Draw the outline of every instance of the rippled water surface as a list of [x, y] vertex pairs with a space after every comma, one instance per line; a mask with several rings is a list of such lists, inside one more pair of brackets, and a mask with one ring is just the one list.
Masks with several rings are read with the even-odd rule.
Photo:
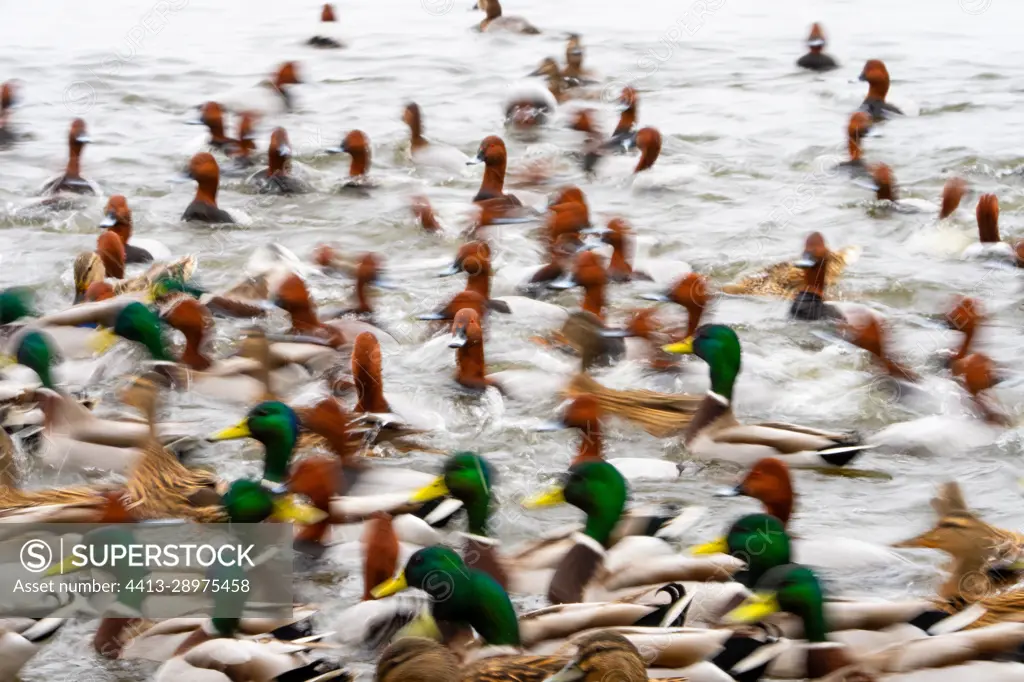
[[[551, 414], [556, 396], [527, 400], [466, 397], [452, 383], [453, 352], [413, 317], [448, 298], [463, 282], [434, 276], [455, 254], [481, 168], [445, 180], [417, 176], [408, 160], [408, 135], [400, 114], [408, 99], [420, 103], [428, 136], [472, 155], [483, 136], [502, 133], [502, 97], [547, 55], [563, 57], [565, 32], [578, 31], [608, 93], [630, 82], [640, 91], [640, 123], [659, 127], [665, 139], [654, 190], [630, 186], [627, 164], [607, 163], [603, 177], [588, 181], [559, 153], [581, 144], [560, 122], [533, 141], [509, 138], [510, 187], [534, 206], [559, 182], [579, 182], [598, 221], [623, 214], [638, 231], [637, 266], [671, 275], [687, 263], [719, 283], [799, 253], [805, 233], [820, 229], [831, 246], [857, 245], [864, 251], [841, 282], [842, 297], [879, 306], [892, 321], [896, 349], [924, 372], [930, 354], [959, 340], [916, 322], [944, 310], [956, 292], [978, 296], [993, 316], [981, 346], [1015, 376], [1020, 349], [1019, 273], [959, 260], [959, 252], [975, 238], [974, 206], [981, 191], [999, 194], [1004, 240], [1021, 236], [1019, 209], [1024, 204], [1017, 144], [1024, 136], [1024, 47], [1019, 38], [1021, 7], [1011, 0], [849, 0], [764, 2], [753, 0], [611, 2], [507, 0], [505, 12], [526, 16], [544, 31], [540, 36], [480, 35], [468, 28], [481, 17], [460, 2], [396, 0], [338, 4], [339, 30], [349, 49], [317, 52], [301, 44], [317, 30], [317, 3], [192, 0], [15, 3], [5, 0], [0, 25], [0, 79], [20, 78], [22, 102], [12, 119], [28, 140], [0, 155], [0, 285], [32, 285], [47, 310], [66, 305], [71, 297], [70, 264], [75, 253], [93, 248], [103, 203], [97, 198], [85, 211], [40, 215], [24, 209], [37, 188], [64, 165], [69, 120], [82, 115], [95, 142], [84, 153], [83, 172], [110, 193], [126, 194], [133, 209], [136, 236], [159, 239], [178, 254], [199, 254], [199, 278], [210, 288], [234, 282], [255, 248], [276, 241], [306, 259], [317, 242], [332, 241], [348, 252], [379, 251], [402, 290], [379, 294], [380, 317], [404, 344], [383, 358], [387, 390], [442, 416], [446, 427], [428, 439], [437, 448], [474, 448], [486, 453], [502, 475], [501, 535], [508, 543], [578, 517], [575, 509], [524, 515], [514, 510], [514, 496], [567, 466], [576, 435], [530, 433], [523, 425]], [[797, 533], [888, 541], [914, 534], [931, 521], [929, 499], [936, 483], [954, 476], [963, 483], [969, 503], [994, 524], [1019, 528], [1021, 499], [1016, 486], [1021, 432], [973, 433], [956, 411], [911, 426], [909, 440], [932, 448], [864, 456], [861, 467], [890, 474], [892, 480], [844, 478], [797, 472]], [[856, 429], [866, 433], [938, 413], [893, 404], [879, 388], [864, 354], [825, 344], [786, 318], [784, 302], [720, 300], [709, 316], [737, 327], [746, 353], [737, 391], [738, 416]], [[300, 61], [305, 84], [295, 89], [297, 111], [262, 122], [261, 149], [273, 125], [283, 125], [318, 191], [307, 196], [254, 201], [237, 178], [223, 178], [219, 204], [249, 213], [252, 225], [229, 230], [179, 223], [194, 186], [171, 182], [199, 145], [199, 129], [183, 125], [200, 102], [257, 82], [286, 58]], [[942, 184], [953, 172], [965, 176], [973, 189], [950, 225], [938, 228], [931, 214], [888, 211], [831, 165], [845, 153], [846, 119], [864, 96], [865, 84], [853, 82], [867, 58], [884, 58], [893, 77], [890, 99], [918, 115], [885, 124], [865, 145], [868, 158], [891, 164], [905, 196], [937, 203]], [[148, 667], [97, 661], [88, 645], [92, 625], [75, 623], [25, 669], [24, 680], [148, 680]], [[711, 510], [690, 540], [707, 539], [756, 501], [712, 498], [712, 490], [736, 479], [732, 470], [689, 463], [678, 481], [638, 484], [636, 498], [707, 505]], [[528, 341], [544, 327], [492, 315], [486, 347], [489, 366], [569, 374], [572, 364]], [[898, 595], [931, 591], [937, 558], [912, 555], [904, 566], [872, 572], [831, 572], [828, 577], [848, 592]], [[365, 197], [333, 191], [348, 162], [320, 152], [356, 127], [371, 137], [378, 187]], [[325, 623], [357, 598], [361, 577], [349, 568], [325, 566], [299, 585], [300, 596], [325, 604]], [[507, 294], [541, 252], [522, 225], [497, 234], [495, 294]], [[706, 365], [693, 358], [679, 377], [650, 376], [629, 363], [600, 373], [610, 385], [697, 392], [707, 388]], [[607, 455], [684, 459], [677, 443], [654, 439], [623, 423], [609, 424]], [[810, 22], [823, 21], [841, 69], [821, 77], [794, 68]], [[244, 410], [178, 395], [168, 407], [176, 419], [195, 420], [197, 433], [233, 422]], [[256, 472], [258, 458], [249, 444], [220, 444], [199, 454], [226, 476]], [[407, 208], [412, 193], [426, 193], [447, 229], [444, 237], [422, 235]], [[310, 284], [322, 306], [349, 300], [349, 283], [312, 274]], [[551, 183], [516, 187], [515, 171], [539, 159], [551, 162]], [[640, 283], [610, 290], [615, 317], [656, 285]], [[1011, 381], [997, 394], [1017, 422], [1022, 389]], [[430, 471], [439, 461], [435, 455], [414, 455], [399, 464]], [[617, 115], [610, 104], [595, 101], [608, 131]], [[219, 346], [228, 350], [235, 327], [220, 323]], [[950, 383], [935, 379], [935, 395], [956, 395]], [[573, 305], [578, 294], [570, 291], [557, 300]]]

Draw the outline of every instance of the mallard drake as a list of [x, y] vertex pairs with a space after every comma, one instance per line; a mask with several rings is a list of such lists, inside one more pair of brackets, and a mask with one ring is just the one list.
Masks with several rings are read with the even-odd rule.
[[732, 558], [711, 561], [697, 560], [677, 555], [665, 541], [659, 538], [635, 536], [619, 541], [609, 553], [612, 535], [625, 510], [628, 496], [628, 485], [621, 473], [607, 461], [585, 460], [571, 466], [563, 483], [523, 501], [528, 510], [568, 503], [586, 512], [587, 518], [583, 533], [573, 535], [574, 545], [559, 563], [548, 587], [548, 599], [555, 604], [603, 600], [617, 591], [647, 585], [686, 580], [725, 581], [741, 566]]
[[708, 364], [712, 387], [683, 435], [683, 444], [690, 455], [701, 460], [724, 460], [748, 467], [766, 457], [780, 457], [791, 467], [835, 467], [847, 465], [862, 452], [876, 446], [864, 444], [857, 433], [830, 432], [791, 424], [774, 422], [743, 425], [737, 421], [732, 410], [733, 387], [741, 369], [741, 345], [735, 331], [728, 326], [714, 324], [701, 326], [694, 338], [664, 347], [668, 353], [695, 354]]
[[[894, 563], [902, 560], [897, 554], [882, 546], [850, 538], [829, 537], [828, 539], [802, 538], [793, 535], [789, 527], [796, 504], [796, 497], [789, 469], [785, 462], [776, 458], [767, 458], [757, 462], [745, 475], [737, 486], [720, 491], [717, 495], [726, 497], [743, 496], [754, 498], [762, 503], [766, 512], [781, 521], [793, 537], [794, 561], [820, 568], [839, 568], [877, 564]], [[721, 549], [725, 547], [724, 538], [718, 542]]]
[[[1003, 624], [970, 631], [924, 637], [916, 634], [891, 630], [882, 634], [882, 640], [866, 647], [829, 639], [834, 627], [825, 608], [824, 590], [814, 571], [798, 564], [787, 564], [770, 569], [757, 583], [755, 593], [741, 605], [726, 615], [726, 621], [735, 624], [757, 623], [775, 613], [786, 612], [800, 620], [807, 644], [793, 652], [803, 658], [792, 656], [784, 677], [817, 680], [892, 680], [1017, 679], [1024, 675], [1024, 664], [1019, 662], [1017, 650], [1024, 641], [1024, 624]], [[998, 663], [974, 663], [998, 655], [1008, 656], [1010, 660]]]

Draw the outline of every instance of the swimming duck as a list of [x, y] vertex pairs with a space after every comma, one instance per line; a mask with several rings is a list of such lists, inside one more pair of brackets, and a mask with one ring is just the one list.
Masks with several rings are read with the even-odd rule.
[[562, 76], [570, 86], [576, 86], [594, 83], [594, 74], [589, 70], [583, 67], [584, 52], [580, 36], [571, 32], [567, 37], [566, 50], [566, 65], [562, 72]]
[[126, 198], [122, 195], [114, 195], [109, 198], [104, 211], [104, 218], [98, 225], [118, 235], [124, 245], [126, 264], [145, 263], [155, 260], [165, 261], [170, 259], [170, 251], [162, 244], [154, 240], [138, 239], [130, 243], [133, 233], [132, 212], [127, 203]]
[[[385, 343], [393, 344], [397, 342], [390, 334], [368, 322], [356, 319], [334, 319], [322, 322], [318, 315], [316, 303], [301, 277], [293, 273], [284, 277], [274, 292], [274, 303], [288, 313], [291, 319], [290, 334], [305, 335], [320, 338], [333, 348], [338, 348], [362, 332], [368, 332]], [[368, 302], [365, 295], [365, 287], [371, 283], [378, 286], [386, 283], [380, 278], [375, 257], [371, 264], [368, 260], [363, 269], [364, 279], [362, 287], [357, 287], [357, 293], [362, 290], [363, 294], [359, 301], [360, 305]]]
[[784, 612], [800, 618], [807, 643], [801, 652], [805, 657], [802, 666], [793, 666], [796, 676], [812, 679], [945, 680], [954, 675], [974, 679], [998, 679], [1008, 675], [1010, 679], [1024, 673], [1024, 664], [1013, 660], [1001, 663], [974, 662], [1002, 653], [1011, 655], [1024, 640], [1024, 624], [1007, 624], [922, 638], [912, 635], [906, 638], [892, 632], [886, 634], [887, 642], [881, 642], [875, 651], [861, 653], [853, 646], [831, 641], [832, 624], [824, 606], [824, 590], [814, 570], [798, 564], [788, 564], [768, 570], [757, 584], [755, 594], [726, 616], [726, 622], [734, 624], [757, 623], [775, 613]]
[[[792, 297], [794, 301], [803, 289], [814, 286], [814, 278], [818, 276], [818, 269], [811, 267], [800, 267], [813, 263], [814, 257], [801, 257], [797, 262], [777, 263], [756, 274], [750, 275], [733, 284], [723, 285], [722, 293], [737, 295], [770, 296], [784, 298]], [[860, 250], [855, 247], [844, 247], [835, 251], [829, 250], [825, 270], [825, 291], [828, 296], [832, 297], [835, 284], [847, 265], [857, 260]], [[805, 251], [809, 242], [817, 243], [818, 239], [813, 232], [805, 242]]]
[[80, 175], [80, 158], [86, 144], [93, 142], [87, 133], [86, 124], [83, 119], [77, 118], [71, 122], [68, 139], [69, 149], [69, 156], [66, 168], [63, 174], [47, 182], [40, 190], [40, 194], [53, 195], [59, 192], [69, 192], [77, 194], [101, 195], [102, 191], [99, 186]]
[[564, 278], [548, 283], [548, 288], [559, 289], [568, 289], [578, 286], [584, 288], [584, 295], [580, 306], [583, 311], [591, 313], [603, 323], [605, 318], [605, 290], [608, 278], [607, 273], [599, 256], [591, 251], [584, 251], [577, 254], [572, 271]]
[[889, 74], [885, 65], [882, 61], [873, 59], [866, 62], [858, 79], [869, 83], [869, 91], [860, 109], [870, 114], [876, 122], [887, 119], [893, 114], [903, 115], [902, 111], [895, 106], [885, 101], [890, 85]]
[[958, 207], [967, 189], [967, 184], [962, 178], [956, 177], [951, 177], [944, 183], [939, 218], [941, 221], [954, 213]]
[[537, 68], [528, 75], [532, 77], [541, 76], [546, 78], [548, 90], [556, 103], [561, 104], [570, 100], [591, 100], [599, 98], [599, 93], [589, 91], [571, 83], [566, 79], [556, 61], [551, 58], [545, 58]]
[[813, 23], [807, 42], [809, 52], [796, 61], [799, 67], [819, 72], [825, 72], [837, 68], [838, 64], [832, 57], [822, 52], [826, 44], [826, 37], [819, 23]]
[[976, 208], [979, 242], [971, 245], [963, 252], [962, 259], [992, 259], [1015, 264], [1017, 259], [1014, 248], [1009, 244], [1000, 240], [1000, 236], [998, 224], [999, 212], [999, 202], [997, 196], [993, 194], [985, 194], [980, 197]]
[[638, 93], [632, 86], [625, 86], [622, 91], [617, 101], [620, 112], [620, 116], [612, 135], [607, 142], [606, 147], [626, 151], [637, 131], [638, 109]]
[[744, 425], [735, 420], [732, 410], [733, 388], [741, 367], [741, 346], [737, 334], [729, 326], [713, 324], [700, 327], [695, 336], [680, 343], [666, 346], [665, 350], [670, 353], [695, 354], [709, 364], [711, 388], [697, 413], [689, 424], [683, 437], [683, 445], [690, 455], [699, 459], [728, 461], [747, 467], [766, 457], [780, 457], [792, 467], [833, 467], [846, 465], [863, 451], [875, 447], [864, 443], [858, 434], [851, 432], [830, 432], [784, 423], [769, 423]]
[[308, 183], [292, 175], [290, 166], [293, 153], [286, 130], [279, 127], [272, 130], [268, 151], [268, 167], [250, 175], [246, 182], [256, 186], [258, 193], [267, 193], [290, 194], [305, 193], [311, 190]]
[[513, 17], [503, 16], [499, 0], [478, 0], [476, 8], [482, 10], [486, 13], [486, 18], [476, 27], [480, 32], [499, 31], [526, 34], [540, 34], [539, 30], [521, 17]]
[[201, 125], [206, 127], [210, 133], [205, 145], [214, 150], [219, 151], [230, 157], [238, 153], [239, 149], [239, 141], [226, 136], [223, 109], [218, 102], [208, 101], [198, 107], [198, 117], [185, 122], [190, 125]]
[[8, 146], [16, 142], [17, 136], [10, 124], [9, 117], [10, 111], [16, 104], [17, 99], [16, 96], [15, 84], [11, 80], [0, 84], [0, 146]]
[[[334, 37], [327, 35], [316, 35], [308, 40], [307, 44], [313, 47], [325, 49], [336, 49], [345, 47], [345, 45]], [[320, 22], [321, 29], [326, 33], [330, 33], [337, 21], [335, 16], [333, 4], [325, 3], [321, 11]]]
[[[480, 209], [497, 218], [520, 218], [526, 213], [522, 203], [517, 197], [503, 192], [507, 161], [507, 154], [504, 142], [499, 136], [488, 136], [481, 142], [476, 156], [469, 163], [485, 163], [485, 169], [480, 188], [473, 201]], [[480, 224], [488, 224], [482, 220]]]
[[851, 311], [846, 314], [843, 321], [838, 326], [844, 340], [868, 352], [872, 357], [872, 361], [882, 369], [888, 377], [897, 382], [896, 393], [901, 396], [905, 391], [912, 390], [906, 385], [916, 383], [921, 379], [915, 372], [890, 357], [888, 350], [889, 329], [879, 316], [869, 311]]
[[792, 264], [805, 272], [803, 285], [793, 298], [789, 311], [790, 318], [805, 321], [814, 321], [826, 318], [842, 318], [841, 312], [824, 302], [827, 278], [830, 268], [830, 262], [834, 257], [833, 252], [828, 249], [820, 232], [814, 232], [809, 235], [805, 241], [803, 256]]
[[659, 302], [671, 302], [683, 307], [687, 313], [687, 325], [680, 339], [692, 338], [700, 325], [705, 311], [711, 300], [707, 278], [697, 273], [689, 273], [681, 278], [664, 293], [646, 294], [641, 297]]
[[479, 313], [467, 307], [456, 312], [453, 321], [449, 346], [456, 349], [456, 367], [455, 380], [463, 387], [481, 392], [491, 385], [501, 390], [496, 381], [485, 376], [486, 368], [484, 349], [483, 330], [481, 326]]
[[374, 310], [370, 300], [370, 287], [377, 287], [385, 289], [396, 289], [397, 287], [385, 278], [382, 257], [374, 253], [365, 253], [357, 260], [355, 266], [355, 302], [353, 306], [341, 309], [335, 309], [324, 313], [324, 317], [354, 316], [372, 323], [374, 316]]
[[185, 221], [197, 221], [209, 223], [234, 223], [235, 221], [230, 214], [217, 206], [217, 194], [219, 186], [220, 170], [215, 158], [207, 152], [202, 152], [193, 156], [190, 162], [187, 177], [197, 182], [197, 189], [193, 200], [183, 214], [181, 219]]
[[635, 240], [632, 227], [622, 218], [616, 217], [609, 221], [606, 228], [591, 228], [582, 230], [581, 234], [598, 236], [600, 241], [611, 246], [613, 250], [607, 270], [609, 279], [614, 282], [645, 281], [654, 281], [651, 276], [638, 270], [634, 270], [632, 263]]
[[414, 102], [408, 102], [405, 107], [402, 119], [410, 131], [410, 153], [414, 164], [419, 167], [440, 169], [455, 175], [462, 175], [470, 158], [454, 147], [430, 141], [423, 137], [424, 130], [420, 106]]
[[433, 211], [428, 198], [422, 195], [413, 196], [410, 203], [413, 215], [414, 215], [419, 226], [427, 233], [435, 234], [443, 231]]
[[369, 187], [374, 185], [368, 176], [370, 165], [370, 148], [368, 139], [362, 131], [354, 130], [347, 134], [338, 147], [333, 147], [326, 150], [330, 154], [344, 153], [350, 155], [351, 161], [347, 180], [343, 183], [342, 187]]
[[838, 165], [845, 167], [849, 167], [859, 170], [863, 169], [864, 165], [861, 142], [871, 130], [874, 122], [870, 115], [863, 111], [856, 111], [851, 115], [847, 129], [847, 146], [849, 158]]
[[[502, 313], [510, 313], [511, 309], [504, 298], [491, 298], [490, 294], [492, 270], [490, 257], [491, 253], [490, 247], [485, 241], [472, 241], [464, 244], [460, 247], [451, 266], [438, 275], [442, 277], [450, 276], [461, 273], [467, 273], [467, 278], [465, 290], [475, 293], [484, 299], [488, 310], [495, 310]], [[432, 316], [421, 316], [421, 319], [452, 319], [457, 310], [452, 308], [455, 299]], [[450, 317], [437, 318], [437, 314], [446, 314], [450, 311]]]
[[256, 115], [248, 111], [244, 111], [240, 113], [237, 140], [237, 148], [230, 155], [234, 162], [235, 167], [241, 169], [247, 168], [253, 164], [253, 155], [256, 151], [256, 137], [255, 133]]
[[262, 116], [293, 111], [294, 103], [291, 88], [302, 83], [299, 66], [295, 61], [289, 61], [281, 64], [270, 79], [265, 80], [253, 87], [224, 95], [218, 99], [226, 109], [239, 113], [247, 112]]
[[527, 132], [545, 124], [558, 108], [558, 102], [547, 87], [543, 87], [533, 82], [523, 82], [511, 88], [506, 95], [503, 105], [505, 120], [505, 125], [521, 132]]

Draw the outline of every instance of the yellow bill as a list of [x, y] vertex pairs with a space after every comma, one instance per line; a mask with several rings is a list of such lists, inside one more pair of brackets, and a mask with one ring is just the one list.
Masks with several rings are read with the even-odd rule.
[[310, 525], [318, 523], [326, 519], [329, 515], [325, 512], [313, 506], [299, 502], [291, 495], [283, 495], [274, 499], [272, 516], [275, 520], [292, 522], [304, 525]]
[[62, 562], [51, 567], [44, 573], [44, 577], [50, 577], [73, 573], [84, 569], [86, 566], [75, 564], [75, 556], [67, 556]]
[[373, 588], [371, 592], [372, 596], [377, 599], [389, 596], [405, 590], [409, 587], [403, 570], [396, 577], [382, 583]]
[[689, 337], [680, 342], [664, 345], [661, 349], [667, 353], [676, 354], [693, 354], [693, 337]]
[[248, 417], [234, 426], [226, 428], [211, 435], [206, 439], [212, 441], [220, 441], [238, 439], [251, 437], [252, 435], [248, 425]]
[[691, 548], [690, 553], [694, 555], [702, 555], [725, 554], [729, 553], [727, 540], [724, 536], [711, 541]]
[[726, 614], [724, 621], [735, 624], [751, 624], [760, 622], [765, 618], [782, 610], [774, 593], [757, 592], [745, 600], [742, 604]]
[[410, 496], [409, 502], [414, 503], [421, 503], [447, 496], [449, 491], [446, 485], [444, 476], [437, 478], [428, 485], [418, 490]]
[[549, 507], [565, 504], [564, 489], [560, 487], [554, 487], [544, 492], [530, 497], [522, 501], [522, 506], [528, 509], [533, 509]]
[[97, 354], [103, 354], [113, 346], [117, 342], [118, 338], [115, 333], [108, 329], [104, 329], [97, 331], [89, 337], [88, 342], [89, 347]]

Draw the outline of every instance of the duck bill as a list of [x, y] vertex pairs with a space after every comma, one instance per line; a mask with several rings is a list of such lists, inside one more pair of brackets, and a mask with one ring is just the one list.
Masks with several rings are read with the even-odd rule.
[[447, 319], [443, 313], [433, 312], [435, 313], [426, 313], [418, 315], [417, 319], [421, 321], [439, 321]]
[[460, 328], [453, 331], [448, 347], [451, 348], [460, 348], [466, 345], [468, 340], [466, 334], [465, 329]]
[[575, 279], [571, 274], [548, 283], [547, 287], [551, 289], [560, 290], [566, 290], [574, 288], [576, 285]]
[[409, 588], [404, 571], [401, 571], [396, 577], [384, 582], [372, 589], [371, 594], [374, 598], [378, 599], [396, 594]]
[[329, 154], [338, 154], [347, 153], [347, 150], [344, 148], [339, 146], [337, 147], [333, 147], [325, 148], [325, 152]]
[[691, 548], [690, 553], [697, 556], [702, 556], [718, 554], [729, 554], [727, 541], [725, 537], [720, 537], [710, 542], [695, 546]]
[[793, 265], [798, 268], [805, 269], [812, 269], [818, 265], [818, 261], [809, 253], [805, 252], [800, 259], [794, 261]]
[[601, 337], [608, 338], [623, 338], [630, 337], [634, 335], [632, 331], [628, 329], [603, 329], [599, 332]]
[[401, 288], [395, 283], [387, 279], [382, 278], [378, 278], [374, 280], [374, 285], [375, 287], [387, 290], [400, 290]]
[[574, 661], [573, 660], [558, 672], [546, 678], [542, 682], [576, 682], [585, 679], [587, 673]]
[[411, 503], [423, 503], [444, 497], [449, 496], [449, 490], [446, 484], [443, 476], [437, 478], [428, 485], [418, 490], [410, 496], [408, 501]]
[[100, 227], [106, 228], [115, 226], [117, 223], [117, 217], [112, 213], [108, 213], [104, 218], [99, 224]]
[[329, 517], [327, 513], [311, 505], [299, 502], [293, 495], [285, 495], [274, 500], [273, 505], [272, 519], [283, 522], [291, 522], [303, 525], [312, 525], [320, 522]]
[[551, 432], [564, 430], [569, 427], [560, 418], [555, 420], [550, 420], [542, 422], [531, 428], [535, 432]]
[[88, 344], [97, 355], [102, 355], [114, 345], [117, 341], [117, 335], [110, 330], [104, 329], [96, 332], [89, 337]]
[[564, 489], [560, 487], [554, 487], [546, 491], [529, 497], [522, 501], [522, 506], [527, 509], [537, 509], [558, 506], [566, 503], [564, 495]]
[[720, 489], [714, 493], [714, 496], [719, 497], [733, 497], [744, 496], [744, 492], [742, 486], [735, 486], [737, 487], [725, 488]]
[[752, 624], [760, 622], [765, 618], [782, 610], [774, 593], [758, 592], [745, 600], [742, 604], [725, 615], [724, 622], [735, 624]]
[[663, 293], [650, 293], [646, 294], [642, 294], [640, 297], [641, 299], [650, 301], [659, 302], [670, 302], [671, 300], [667, 294]]
[[280, 145], [277, 149], [277, 153], [283, 157], [288, 157], [292, 156], [292, 151], [290, 147], [286, 145]]
[[684, 341], [676, 343], [669, 344], [662, 347], [662, 350], [671, 354], [693, 354], [694, 351], [693, 346], [693, 337], [687, 337]]
[[213, 442], [238, 439], [253, 437], [248, 424], [248, 419], [246, 418], [234, 426], [226, 428], [208, 436], [207, 440]]
[[458, 263], [452, 263], [448, 268], [438, 273], [438, 277], [446, 277], [455, 275], [460, 273], [462, 269]]
[[466, 165], [474, 165], [479, 164], [484, 162], [485, 160], [482, 154], [478, 153], [476, 156], [466, 161]]
[[590, 236], [602, 236], [611, 232], [609, 229], [601, 227], [588, 227], [579, 231], [579, 235]]
[[194, 119], [189, 119], [183, 122], [187, 125], [202, 126], [206, 124], [200, 119], [196, 118]]
[[826, 43], [824, 39], [813, 39], [807, 41], [807, 46], [810, 48], [824, 47]]
[[51, 567], [44, 572], [44, 577], [50, 577], [69, 574], [85, 569], [89, 564], [79, 564], [75, 562], [76, 557], [73, 555], [64, 558], [61, 562]]

